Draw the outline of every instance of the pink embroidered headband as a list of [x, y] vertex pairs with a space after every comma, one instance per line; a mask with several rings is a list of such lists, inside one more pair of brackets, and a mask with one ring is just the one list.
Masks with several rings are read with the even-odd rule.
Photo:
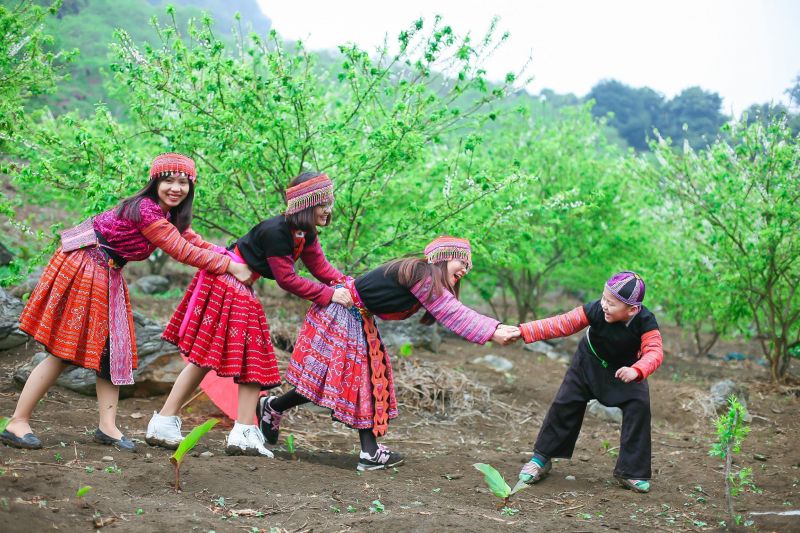
[[309, 180], [287, 189], [286, 194], [287, 208], [284, 214], [289, 215], [296, 213], [313, 206], [330, 203], [334, 202], [333, 187], [333, 183], [327, 175], [322, 174]]
[[162, 153], [153, 160], [150, 170], [150, 178], [163, 177], [172, 174], [178, 174], [186, 177], [194, 183], [196, 180], [196, 172], [194, 160], [184, 155], [176, 153]]
[[425, 247], [424, 253], [429, 263], [433, 264], [450, 260], [459, 260], [464, 262], [467, 266], [468, 271], [472, 268], [471, 253], [471, 248], [468, 240], [447, 236], [443, 236], [435, 239]]

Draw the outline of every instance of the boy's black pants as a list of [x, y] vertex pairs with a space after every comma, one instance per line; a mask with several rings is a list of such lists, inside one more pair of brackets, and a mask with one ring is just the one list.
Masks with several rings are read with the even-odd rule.
[[623, 415], [619, 454], [613, 475], [625, 478], [646, 480], [651, 478], [651, 415], [648, 385], [646, 381], [625, 383], [614, 377], [612, 370], [604, 368], [599, 361], [588, 349], [585, 342], [581, 342], [554, 400], [545, 418], [535, 444], [535, 451], [552, 458], [571, 458], [582, 424], [588, 400], [595, 399], [607, 406], [621, 408]]

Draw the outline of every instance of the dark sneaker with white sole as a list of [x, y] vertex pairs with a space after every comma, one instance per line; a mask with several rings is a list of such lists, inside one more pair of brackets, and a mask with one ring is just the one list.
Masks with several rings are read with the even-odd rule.
[[402, 454], [389, 450], [385, 445], [378, 445], [378, 449], [374, 455], [361, 451], [360, 458], [357, 468], [358, 471], [371, 471], [389, 468], [400, 465], [404, 462], [405, 458]]
[[272, 396], [267, 397], [261, 396], [257, 405], [257, 416], [259, 428], [267, 442], [273, 445], [277, 444], [279, 436], [280, 427], [280, 423], [283, 413], [273, 409], [270, 405], [271, 401], [277, 397]]

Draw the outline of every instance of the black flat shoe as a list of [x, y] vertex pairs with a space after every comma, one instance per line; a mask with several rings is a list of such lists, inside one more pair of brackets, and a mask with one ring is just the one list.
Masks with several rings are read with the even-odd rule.
[[4, 430], [0, 435], [0, 442], [13, 447], [24, 449], [42, 449], [42, 442], [34, 433], [28, 433], [22, 437], [19, 437], [7, 430]]
[[101, 444], [114, 446], [122, 451], [136, 452], [136, 447], [134, 442], [124, 435], [119, 439], [115, 439], [107, 435], [97, 428], [94, 434], [94, 441]]

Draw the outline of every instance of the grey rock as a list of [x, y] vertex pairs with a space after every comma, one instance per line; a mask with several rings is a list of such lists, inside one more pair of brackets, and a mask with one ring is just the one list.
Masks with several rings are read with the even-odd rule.
[[200, 453], [200, 457], [207, 458], [209, 458], [214, 457], [214, 456], [213, 452], [207, 451]]
[[[138, 369], [134, 371], [134, 385], [121, 387], [120, 397], [143, 397], [168, 393], [185, 364], [176, 347], [162, 340], [160, 336], [164, 328], [159, 324], [146, 318], [138, 312], [133, 312], [139, 362]], [[91, 396], [95, 395], [96, 373], [92, 370], [74, 366], [68, 368], [62, 373], [57, 382], [58, 385], [82, 394]], [[15, 381], [24, 385], [34, 367], [48, 355], [44, 351], [34, 355], [31, 361], [17, 370], [14, 375]]]
[[508, 372], [513, 369], [513, 363], [509, 360], [503, 357], [497, 356], [493, 354], [488, 354], [471, 360], [473, 364], [481, 364], [499, 372]]
[[103, 456], [101, 460], [104, 462], [113, 462], [114, 460], [115, 459], [111, 456]]
[[24, 344], [30, 337], [19, 329], [19, 317], [24, 307], [22, 301], [6, 292], [3, 288], [0, 288], [0, 351], [11, 349]]
[[595, 399], [591, 399], [588, 404], [588, 410], [589, 414], [596, 417], [609, 422], [618, 423], [622, 423], [622, 412], [620, 408], [616, 407], [608, 407], [602, 404]]
[[575, 481], [576, 479], [576, 477], [572, 475], [567, 475], [565, 478], [565, 480], [570, 481]]
[[12, 253], [0, 242], [0, 266], [7, 265], [11, 263], [14, 257]]
[[753, 418], [747, 410], [747, 405], [749, 398], [749, 390], [744, 386], [736, 383], [730, 379], [726, 379], [715, 382], [710, 389], [711, 401], [716, 412], [719, 413], [726, 411], [728, 408], [728, 397], [732, 395], [736, 396], [739, 401], [742, 405], [747, 413], [745, 417], [745, 421], [750, 422]]
[[376, 317], [376, 323], [379, 330], [381, 338], [387, 347], [398, 349], [404, 345], [409, 344], [416, 348], [422, 348], [433, 352], [437, 352], [441, 344], [441, 335], [437, 325], [427, 326], [419, 323], [418, 319], [414, 318], [401, 321], [382, 321]]
[[40, 266], [32, 270], [24, 282], [19, 285], [9, 288], [8, 293], [18, 298], [22, 298], [25, 294], [29, 294], [34, 290], [42, 275], [44, 269]]
[[170, 285], [169, 279], [163, 276], [155, 275], [147, 275], [137, 279], [133, 284], [138, 290], [146, 294], [156, 294], [165, 292], [169, 289]]
[[572, 359], [568, 353], [558, 349], [548, 342], [541, 341], [528, 344], [524, 344], [523, 348], [527, 351], [539, 354], [544, 355], [549, 359], [558, 361], [569, 364]]

